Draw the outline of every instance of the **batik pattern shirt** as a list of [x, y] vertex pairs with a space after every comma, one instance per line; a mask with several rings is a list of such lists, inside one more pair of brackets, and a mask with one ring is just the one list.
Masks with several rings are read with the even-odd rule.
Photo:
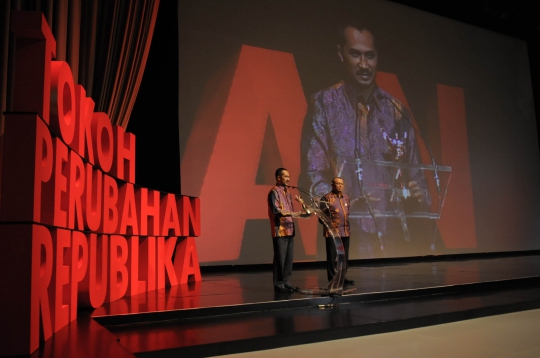
[[[327, 89], [317, 92], [311, 97], [304, 125], [301, 148], [303, 177], [312, 192], [321, 196], [331, 190], [330, 184], [333, 177], [340, 176], [347, 185], [347, 192], [353, 202], [351, 212], [365, 204], [365, 193], [381, 200], [368, 203], [372, 212], [392, 211], [392, 206], [390, 200], [391, 190], [387, 190], [396, 185], [396, 169], [377, 165], [376, 161], [398, 161], [404, 163], [420, 163], [420, 156], [416, 140], [416, 134], [409, 115], [403, 104], [381, 88], [376, 87], [370, 99], [365, 102], [356, 87], [345, 82], [341, 82]], [[425, 188], [425, 178], [420, 170], [409, 170], [399, 179], [404, 183], [414, 180], [418, 182], [421, 188]], [[363, 230], [372, 233], [377, 231], [375, 223], [368, 215], [358, 220]], [[386, 219], [377, 220], [379, 233], [386, 231]], [[389, 144], [389, 139], [401, 143], [399, 151], [393, 151]], [[360, 209], [367, 213], [369, 208]]]
[[[320, 208], [325, 214], [329, 216], [334, 227], [338, 232], [340, 237], [349, 237], [350, 233], [349, 214], [350, 200], [348, 195], [342, 194], [338, 195], [333, 192], [329, 192], [321, 198], [324, 202], [320, 204]], [[332, 236], [327, 227], [323, 224], [324, 232], [324, 236], [328, 238]]]
[[268, 195], [268, 214], [270, 221], [272, 236], [273, 237], [295, 236], [295, 228], [293, 218], [294, 211], [292, 199], [292, 196], [286, 188], [287, 187], [275, 185], [270, 191]]

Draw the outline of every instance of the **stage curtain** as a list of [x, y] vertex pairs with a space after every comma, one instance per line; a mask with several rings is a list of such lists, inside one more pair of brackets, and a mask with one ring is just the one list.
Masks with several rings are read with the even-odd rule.
[[[10, 44], [9, 25], [9, 15], [12, 10], [39, 11], [43, 13], [57, 41], [57, 60], [63, 60], [69, 63], [76, 83], [82, 84], [88, 94], [96, 103], [95, 111], [106, 112], [114, 123], [126, 129], [141, 82], [149, 51], [159, 6], [159, 0], [95, 0], [91, 1], [75, 0], [18, 0], [7, 1], [1, 0], [0, 5], [0, 98], [1, 112], [9, 111], [10, 95], [9, 90], [10, 78], [10, 65], [12, 61], [8, 57]], [[0, 135], [3, 134], [3, 113], [0, 120]]]

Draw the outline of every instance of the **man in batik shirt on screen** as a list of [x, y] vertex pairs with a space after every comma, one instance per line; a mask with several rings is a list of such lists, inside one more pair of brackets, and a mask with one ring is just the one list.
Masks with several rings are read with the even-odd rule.
[[323, 195], [330, 191], [329, 181], [338, 175], [348, 184], [347, 194], [351, 197], [351, 211], [365, 212], [350, 223], [358, 226], [358, 232], [352, 232], [360, 237], [359, 250], [363, 257], [385, 256], [397, 241], [403, 241], [402, 225], [394, 218], [381, 217], [373, 219], [374, 214], [393, 210], [389, 188], [398, 184], [410, 192], [413, 199], [426, 202], [420, 189], [426, 187], [422, 171], [400, 171], [398, 179], [394, 168], [377, 166], [374, 161], [394, 161], [404, 163], [421, 163], [415, 133], [409, 114], [401, 102], [376, 85], [375, 78], [377, 70], [378, 56], [372, 32], [362, 24], [351, 24], [342, 28], [340, 41], [337, 46], [339, 57], [345, 68], [346, 79], [311, 96], [302, 136], [302, 175], [310, 187], [310, 191], [318, 195]]

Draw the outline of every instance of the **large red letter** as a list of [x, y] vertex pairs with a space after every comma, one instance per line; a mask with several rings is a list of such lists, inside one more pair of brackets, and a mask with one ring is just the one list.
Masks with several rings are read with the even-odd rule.
[[[198, 246], [199, 254], [202, 262], [233, 260], [238, 260], [246, 219], [268, 219], [266, 205], [253, 205], [253, 198], [265, 200], [271, 185], [255, 185], [267, 122], [272, 125], [276, 136], [279, 152], [274, 154], [282, 159], [282, 165], [287, 168], [300, 168], [300, 154], [299, 141], [307, 105], [295, 62], [292, 54], [247, 46], [243, 46], [239, 58], [223, 112], [211, 155], [202, 161], [209, 161], [206, 170], [201, 170], [201, 165], [192, 161], [201, 161], [199, 157], [201, 131], [207, 132], [207, 126], [204, 122], [204, 118], [198, 118], [194, 130], [194, 135], [190, 136], [183, 159], [182, 167], [193, 179], [182, 177], [182, 183], [200, 189], [200, 196], [196, 189], [191, 195], [198, 196], [205, 203], [201, 209], [201, 218], [212, 221], [210, 225], [204, 225], [204, 231], [199, 242], [207, 242], [212, 244]], [[316, 255], [316, 221], [303, 220], [300, 224], [300, 230], [305, 250], [308, 255]], [[224, 210], [224, 199], [235, 188], [242, 188], [242, 195], [234, 195], [234, 210]], [[292, 172], [291, 183], [297, 183], [299, 172]], [[270, 240], [270, 229], [265, 235]], [[212, 101], [202, 105], [215, 105]], [[216, 93], [216, 98], [223, 93]]]
[[138, 221], [139, 217], [137, 211], [137, 207], [135, 197], [135, 190], [134, 185], [130, 183], [127, 183], [121, 187], [119, 191], [119, 213], [120, 221], [119, 234], [126, 235], [139, 235], [139, 226]]
[[177, 285], [177, 278], [175, 272], [174, 266], [172, 262], [172, 258], [176, 244], [177, 238], [173, 237], [165, 239], [164, 237], [158, 237], [158, 254], [157, 258], [158, 276], [158, 282], [157, 287], [158, 289], [166, 287], [166, 278], [168, 278], [167, 282], [172, 286]]
[[76, 116], [77, 132], [73, 147], [78, 154], [87, 159], [91, 164], [95, 164], [94, 157], [94, 145], [92, 129], [93, 112], [95, 105], [94, 101], [90, 98], [86, 96], [86, 91], [81, 85], [77, 85], [75, 90], [78, 106]]
[[[161, 211], [163, 219], [161, 231], [162, 236], [182, 236], [179, 220], [178, 213], [175, 196], [174, 194], [168, 193], [161, 201]], [[172, 235], [168, 235], [171, 231]]]
[[110, 281], [108, 300], [110, 302], [120, 299], [125, 295], [128, 285], [128, 271], [126, 265], [128, 258], [128, 245], [125, 237], [118, 235], [110, 235], [110, 265], [109, 269], [110, 278], [109, 283]]
[[114, 178], [104, 174], [103, 194], [104, 192], [103, 205], [103, 232], [108, 233], [115, 233], [118, 225], [118, 211], [117, 207], [118, 199], [118, 185]]
[[[81, 158], [75, 151], [70, 151], [70, 159], [69, 164], [70, 168], [69, 181], [69, 191], [68, 195], [69, 199], [68, 218], [68, 228], [75, 229], [84, 230], [83, 213], [82, 197], [85, 190], [85, 168]], [[75, 227], [75, 218], [77, 224]]]
[[69, 152], [68, 148], [59, 138], [55, 138], [55, 159], [54, 182], [54, 205], [53, 222], [55, 227], [67, 227], [67, 213], [69, 209], [69, 199], [67, 194], [68, 190], [68, 186], [69, 168], [68, 164]]
[[106, 113], [98, 112], [93, 114], [92, 127], [93, 136], [95, 139], [95, 144], [94, 150], [100, 168], [106, 173], [110, 172], [114, 157], [114, 141], [112, 125], [108, 116]]
[[191, 279], [195, 281], [201, 281], [200, 267], [194, 238], [186, 237], [177, 245], [174, 264], [177, 277], [179, 277], [179, 284], [186, 284]]
[[139, 236], [133, 236], [128, 239], [129, 248], [130, 248], [128, 261], [128, 265], [129, 285], [128, 284], [129, 295], [133, 296], [146, 291], [146, 281], [142, 280], [139, 280], [139, 269], [140, 255]]
[[83, 195], [86, 224], [90, 231], [99, 231], [102, 222], [103, 198], [103, 174], [100, 170], [96, 169], [95, 170], [91, 164], [87, 163], [86, 168], [86, 186], [85, 195]]
[[184, 236], [191, 236], [196, 237], [200, 236], [200, 202], [199, 198], [194, 198], [186, 196], [181, 196], [177, 205], [180, 211], [182, 232]]
[[118, 126], [114, 126], [114, 138], [116, 146], [112, 170], [111, 174], [122, 180], [132, 183], [135, 183], [135, 136], [131, 133], [126, 133], [122, 127]]
[[[55, 333], [68, 324], [70, 320], [69, 319], [70, 309], [69, 305], [71, 301], [69, 294], [72, 292], [70, 286], [70, 277], [69, 266], [63, 264], [67, 261], [71, 263], [70, 257], [71, 259], [71, 231], [62, 229], [56, 230], [55, 247], [55, 266], [53, 283], [55, 292], [54, 295], [54, 303], [55, 307], [54, 312], [54, 331]], [[69, 297], [63, 297], [67, 295]]]
[[160, 192], [155, 190], [150, 190], [146, 188], [142, 188], [136, 192], [137, 203], [140, 210], [140, 235], [143, 236], [149, 235], [156, 236], [160, 235], [159, 229], [160, 217]]
[[77, 231], [73, 231], [72, 234], [71, 279], [71, 308], [70, 321], [76, 320], [77, 316], [78, 294], [78, 285], [86, 276], [88, 265], [88, 242], [84, 233]]
[[75, 132], [76, 125], [75, 116], [76, 111], [75, 100], [75, 87], [71, 70], [68, 64], [63, 61], [53, 61], [51, 64], [51, 94], [52, 102], [50, 124], [52, 129], [57, 135], [61, 137], [66, 144], [71, 147]]
[[[88, 273], [81, 282], [79, 290], [79, 300], [83, 306], [95, 308], [99, 307], [104, 303], [107, 292], [108, 262], [108, 235], [102, 235], [98, 238], [98, 234], [91, 233], [89, 237], [89, 258]], [[102, 251], [98, 253], [98, 243]]]

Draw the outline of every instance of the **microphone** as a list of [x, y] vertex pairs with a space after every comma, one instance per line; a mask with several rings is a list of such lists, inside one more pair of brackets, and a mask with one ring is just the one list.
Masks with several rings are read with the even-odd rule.
[[[440, 179], [438, 173], [438, 166], [436, 163], [435, 158], [432, 151], [430, 147], [426, 141], [423, 141], [430, 156], [431, 162], [434, 167], [434, 178], [438, 195], [440, 198], [441, 192], [440, 183]], [[406, 115], [402, 110], [402, 109], [397, 106], [392, 99], [388, 99], [392, 105], [401, 115], [407, 122], [415, 132], [417, 136], [421, 137], [421, 134], [414, 125], [411, 120], [411, 116], [407, 113]], [[377, 100], [381, 100], [385, 98], [381, 93], [377, 94]]]
[[298, 190], [299, 192], [308, 195], [311, 200], [314, 204], [316, 201], [320, 201], [320, 197], [316, 194], [312, 192], [309, 190], [299, 187], [286, 184], [285, 186], [290, 188]]
[[[434, 175], [433, 177], [435, 181], [436, 185], [437, 192], [439, 200], [438, 207], [439, 205], [439, 215], [442, 208], [442, 203], [440, 183], [436, 161], [432, 151], [430, 147], [426, 141], [423, 141], [430, 156], [432, 164], [434, 167]], [[413, 129], [417, 136], [421, 136], [421, 135], [414, 125], [411, 120], [411, 116], [409, 114], [405, 115], [401, 109], [396, 105], [392, 99], [390, 99], [392, 106], [397, 110]], [[435, 251], [435, 231], [434, 233], [430, 247], [432, 251]], [[376, 96], [380, 100], [384, 98], [380, 93]], [[438, 227], [435, 224], [434, 231]]]

